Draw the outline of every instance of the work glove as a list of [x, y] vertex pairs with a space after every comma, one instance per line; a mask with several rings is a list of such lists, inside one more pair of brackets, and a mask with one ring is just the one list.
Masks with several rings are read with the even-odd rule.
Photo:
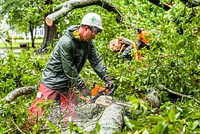
[[82, 96], [87, 97], [87, 96], [91, 96], [90, 90], [85, 86], [83, 86], [85, 87], [80, 90], [82, 91], [80, 91]]
[[106, 82], [106, 89], [112, 89], [114, 87], [114, 83], [111, 83], [113, 82], [109, 79], [107, 79]]

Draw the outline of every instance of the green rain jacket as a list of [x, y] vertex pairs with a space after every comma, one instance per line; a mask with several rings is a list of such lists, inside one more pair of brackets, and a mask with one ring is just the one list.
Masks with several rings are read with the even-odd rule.
[[95, 48], [93, 43], [92, 41], [86, 42], [76, 38], [73, 34], [73, 32], [79, 28], [79, 26], [70, 26], [65, 33], [60, 39], [55, 47], [44, 69], [42, 76], [41, 82], [46, 86], [51, 89], [63, 92], [67, 91], [72, 88], [80, 89], [85, 86], [84, 82], [79, 75], [79, 74], [85, 63], [87, 59], [88, 59], [93, 69], [98, 75], [101, 79], [105, 81], [109, 79], [107, 69], [102, 61], [101, 57], [100, 56]]

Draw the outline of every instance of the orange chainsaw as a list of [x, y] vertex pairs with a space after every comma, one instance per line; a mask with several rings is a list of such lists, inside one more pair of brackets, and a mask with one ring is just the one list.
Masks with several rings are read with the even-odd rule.
[[[80, 94], [79, 93], [79, 97], [80, 99], [85, 101], [89, 103], [99, 103], [101, 100], [101, 104], [106, 105], [106, 104], [110, 104], [112, 99], [112, 97], [114, 94], [114, 93], [118, 86], [116, 85], [114, 85], [112, 89], [107, 89], [95, 84], [94, 88], [91, 90], [91, 98], [87, 98], [83, 96]], [[99, 100], [98, 102], [96, 101]], [[102, 99], [103, 98], [105, 99]]]

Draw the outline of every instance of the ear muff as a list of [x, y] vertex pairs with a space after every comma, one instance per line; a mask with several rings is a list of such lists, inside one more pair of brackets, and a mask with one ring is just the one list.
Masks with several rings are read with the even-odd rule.
[[150, 38], [148, 36], [149, 33], [143, 28], [139, 28], [141, 29], [138, 29], [138, 39], [142, 41], [143, 43], [147, 44], [149, 42]]

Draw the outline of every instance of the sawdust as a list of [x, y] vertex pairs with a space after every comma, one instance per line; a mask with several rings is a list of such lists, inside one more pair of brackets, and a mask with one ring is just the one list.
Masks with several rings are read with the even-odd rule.
[[[95, 129], [96, 124], [100, 118], [102, 114], [102, 113], [105, 109], [105, 107], [100, 105], [97, 105], [93, 103], [89, 104], [88, 104], [81, 103], [76, 106], [75, 110], [77, 114], [77, 120], [73, 120], [74, 124], [83, 129], [87, 132], [89, 132]], [[59, 103], [54, 103], [50, 106], [49, 111], [49, 113], [46, 118], [46, 122], [48, 122], [52, 124], [60, 130], [61, 132], [66, 133], [69, 131], [68, 123], [70, 123], [63, 118], [66, 116], [67, 116], [67, 114], [62, 112], [62, 111], [61, 107]], [[46, 125], [41, 129], [46, 130], [50, 129], [48, 128], [50, 127]]]

